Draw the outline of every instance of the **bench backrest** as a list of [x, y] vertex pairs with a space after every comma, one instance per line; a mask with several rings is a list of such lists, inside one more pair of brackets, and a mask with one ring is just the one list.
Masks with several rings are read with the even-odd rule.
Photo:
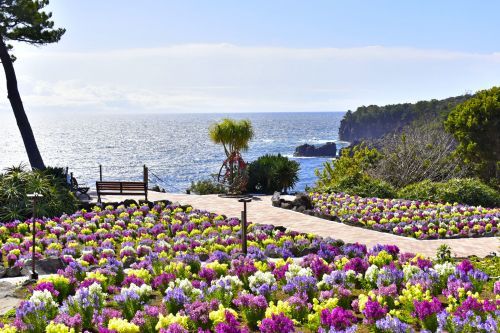
[[104, 182], [98, 181], [96, 185], [97, 192], [104, 193], [104, 192], [109, 193], [114, 193], [121, 194], [127, 192], [134, 192], [143, 193], [147, 191], [147, 187], [146, 183], [142, 182], [124, 182], [102, 181]]

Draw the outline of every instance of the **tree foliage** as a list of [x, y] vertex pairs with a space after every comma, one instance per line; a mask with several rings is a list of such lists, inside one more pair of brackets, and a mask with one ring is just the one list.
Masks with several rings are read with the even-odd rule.
[[254, 134], [252, 123], [248, 120], [240, 120], [238, 121], [226, 118], [220, 122], [212, 125], [209, 130], [209, 135], [212, 141], [223, 146], [226, 157], [219, 171], [218, 177], [218, 181], [227, 185], [230, 193], [242, 192], [246, 187], [247, 182], [246, 165], [240, 153], [248, 149], [248, 145]]
[[417, 123], [431, 119], [441, 122], [451, 110], [456, 105], [470, 98], [470, 95], [462, 95], [464, 96], [453, 97], [442, 100], [420, 101], [416, 103], [406, 103], [382, 106], [373, 105], [358, 107], [355, 113], [349, 110], [344, 116], [341, 122], [339, 130], [339, 139], [352, 142], [364, 140], [365, 139], [375, 139], [380, 138], [390, 133], [398, 132], [410, 124]]
[[300, 169], [299, 163], [279, 154], [277, 155], [272, 155], [266, 154], [249, 164], [248, 171], [249, 176], [248, 191], [253, 192], [271, 194], [277, 191], [281, 192], [282, 190], [286, 191], [294, 187], [298, 180], [298, 173]]
[[380, 154], [383, 156], [369, 173], [375, 177], [387, 181], [397, 188], [425, 180], [436, 181], [441, 181], [464, 176], [467, 174], [468, 170], [467, 166], [463, 164], [461, 160], [453, 155], [456, 146], [456, 142], [452, 136], [444, 131], [442, 126], [433, 126], [433, 124], [427, 124], [423, 126], [411, 127], [406, 128], [399, 134], [394, 134], [388, 135], [378, 142]]
[[320, 191], [333, 192], [341, 192], [368, 197], [376, 197], [387, 198], [395, 196], [395, 191], [391, 184], [379, 179], [370, 176], [369, 171], [375, 167], [382, 157], [380, 153], [374, 148], [369, 148], [366, 144], [363, 144], [342, 150], [340, 158], [332, 160], [331, 162], [325, 162], [322, 170], [315, 170], [317, 178], [316, 189]]
[[39, 150], [30, 124], [26, 114], [18, 88], [16, 75], [13, 64], [15, 58], [10, 52], [12, 49], [11, 41], [20, 42], [37, 45], [42, 45], [59, 41], [62, 36], [65, 32], [65, 29], [54, 29], [54, 23], [51, 19], [52, 14], [42, 10], [49, 4], [49, 0], [40, 0], [36, 1], [26, 0], [0, 0], [0, 58], [5, 74], [7, 86], [8, 98], [12, 107], [27, 153], [32, 168], [37, 169], [44, 169], [45, 165]]
[[491, 88], [492, 89], [479, 91], [474, 97], [454, 108], [445, 122], [446, 129], [455, 136], [459, 144], [457, 148], [457, 153], [463, 158], [465, 162], [474, 165], [479, 174], [483, 179], [490, 180], [500, 178], [500, 86]]
[[65, 32], [63, 28], [54, 29], [54, 22], [51, 21], [52, 13], [43, 11], [44, 8], [49, 4], [49, 0], [40, 0], [36, 1], [26, 0], [0, 0], [0, 35], [4, 42], [12, 41], [25, 42], [31, 44], [41, 45], [51, 43], [58, 42]]

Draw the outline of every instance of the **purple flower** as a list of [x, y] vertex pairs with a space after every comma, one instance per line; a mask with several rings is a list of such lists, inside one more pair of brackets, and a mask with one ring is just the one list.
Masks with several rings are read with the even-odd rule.
[[388, 316], [385, 317], [376, 321], [375, 325], [380, 332], [383, 333], [411, 333], [415, 331], [411, 328], [411, 326], [401, 321], [396, 317], [392, 317], [388, 315]]
[[241, 256], [240, 258], [236, 259], [231, 262], [231, 268], [229, 272], [231, 275], [235, 275], [239, 277], [242, 281], [244, 280], [255, 272], [257, 271], [257, 269], [254, 265], [254, 261], [252, 259]]
[[332, 328], [336, 330], [345, 330], [350, 327], [353, 326], [356, 321], [356, 317], [354, 315], [352, 311], [344, 309], [340, 307], [337, 307], [331, 310], [325, 309], [321, 312], [320, 319], [321, 324], [327, 331]]
[[437, 313], [441, 310], [442, 306], [441, 302], [436, 298], [435, 297], [430, 301], [425, 301], [427, 300], [419, 301], [415, 300], [414, 302], [415, 314], [420, 320], [424, 320], [428, 317]]
[[317, 279], [312, 276], [295, 276], [287, 281], [287, 284], [283, 286], [282, 290], [286, 293], [290, 294], [301, 293], [312, 299], [314, 295], [317, 291]]
[[134, 275], [130, 275], [126, 277], [122, 283], [122, 286], [130, 286], [131, 284], [135, 284], [136, 286], [140, 286], [146, 283], [145, 282], [143, 279], [142, 279]]
[[163, 299], [163, 303], [164, 302], [166, 307], [169, 312], [175, 314], [183, 308], [186, 303], [188, 303], [189, 299], [181, 288], [177, 287], [172, 289], [167, 289], [167, 290]]
[[73, 316], [68, 315], [70, 314], [64, 313], [60, 313], [54, 320], [55, 323], [61, 323], [71, 328], [76, 328], [81, 326], [82, 322], [81, 315], [77, 313]]
[[212, 269], [204, 267], [200, 270], [198, 275], [199, 275], [200, 278], [205, 280], [209, 285], [213, 279], [214, 281], [217, 277], [217, 273]]
[[168, 273], [161, 273], [161, 274], [155, 277], [152, 282], [152, 288], [163, 292], [167, 287], [170, 281], [174, 281], [176, 277], [175, 276], [174, 274]]
[[225, 322], [217, 324], [215, 328], [215, 332], [218, 333], [248, 333], [248, 329], [245, 327], [241, 327], [241, 324], [240, 324], [232, 313], [226, 310], [225, 315]]
[[368, 300], [366, 303], [364, 310], [362, 312], [365, 317], [367, 323], [373, 324], [376, 320], [383, 318], [386, 314], [387, 313], [387, 309], [386, 308], [381, 306], [377, 301]]
[[59, 293], [55, 288], [52, 282], [48, 282], [48, 281], [46, 282], [41, 282], [35, 286], [36, 287], [32, 290], [37, 290], [41, 291], [46, 290], [50, 292], [54, 298], [58, 298], [56, 297], [60, 294]]
[[500, 295], [500, 281], [496, 281], [494, 284], [494, 294], [496, 295]]
[[473, 265], [472, 264], [468, 259], [464, 260], [456, 266], [457, 270], [465, 274], [466, 274], [470, 271], [474, 269]]
[[352, 270], [358, 273], [364, 274], [368, 268], [369, 266], [368, 262], [362, 258], [356, 257], [352, 259], [348, 262], [347, 262], [343, 269], [345, 271]]
[[188, 333], [189, 331], [179, 324], [175, 323], [174, 323], [170, 325], [169, 325], [167, 329], [160, 329], [160, 333]]
[[280, 315], [272, 314], [272, 318], [267, 318], [263, 319], [259, 328], [261, 333], [291, 333], [295, 331], [294, 324], [293, 326], [293, 321], [282, 313], [278, 314]]
[[209, 313], [217, 309], [219, 304], [217, 300], [212, 300], [209, 302], [202, 302], [197, 300], [192, 303], [185, 306], [185, 310], [188, 315], [193, 322], [198, 326], [204, 328], [209, 328], [210, 324]]

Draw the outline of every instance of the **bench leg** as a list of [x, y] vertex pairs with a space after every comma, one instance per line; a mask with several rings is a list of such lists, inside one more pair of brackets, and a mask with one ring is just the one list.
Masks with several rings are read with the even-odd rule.
[[101, 196], [98, 192], [98, 202], [101, 203]]

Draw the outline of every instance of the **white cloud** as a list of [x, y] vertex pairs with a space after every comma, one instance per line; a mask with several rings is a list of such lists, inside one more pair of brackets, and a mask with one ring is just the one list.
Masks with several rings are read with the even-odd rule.
[[[327, 48], [305, 49], [266, 47], [245, 47], [227, 44], [187, 44], [160, 48], [73, 53], [55, 52], [50, 49], [18, 49], [16, 53], [19, 59], [15, 64], [25, 105], [32, 110], [63, 109], [77, 109], [97, 111], [166, 112], [290, 111], [329, 111], [352, 109], [364, 104], [382, 104], [452, 96], [498, 84], [500, 73], [500, 53], [480, 54], [435, 50], [373, 46], [361, 48]], [[6, 99], [0, 107], [8, 107]], [[3, 85], [0, 92], [5, 95]]]

